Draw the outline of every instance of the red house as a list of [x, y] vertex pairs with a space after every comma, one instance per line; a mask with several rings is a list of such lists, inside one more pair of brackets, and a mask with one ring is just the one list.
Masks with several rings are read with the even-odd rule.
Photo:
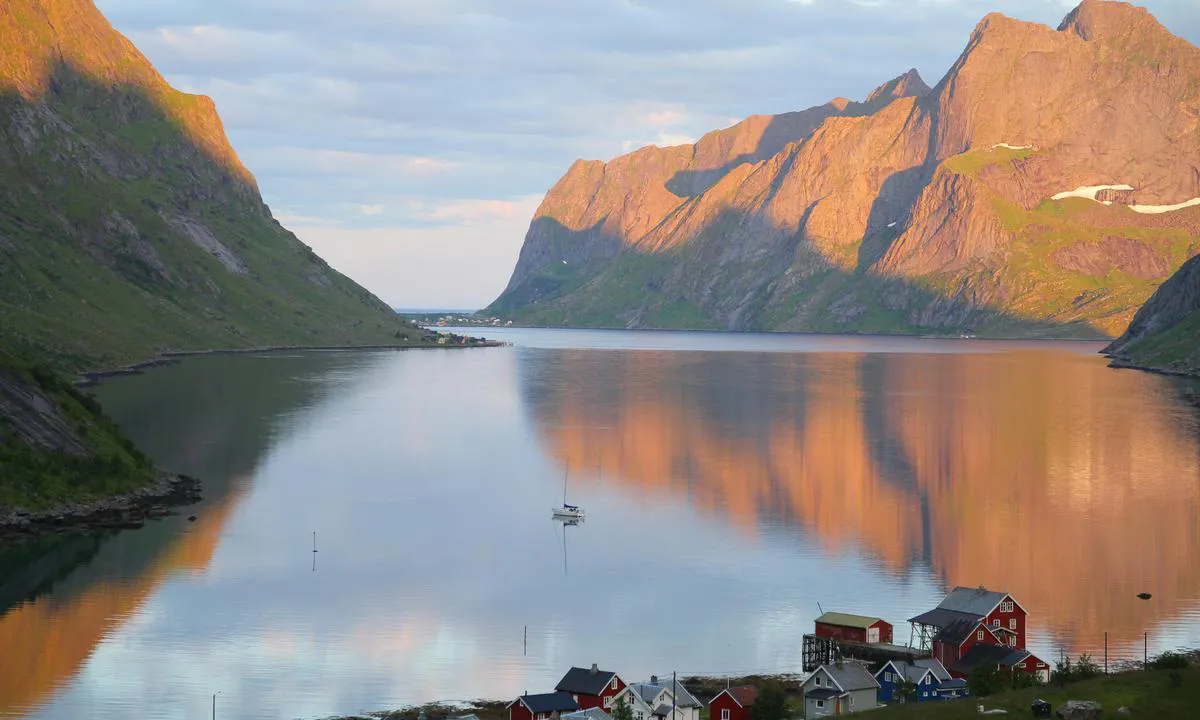
[[578, 703], [578, 709], [601, 708], [607, 711], [611, 708], [613, 699], [626, 685], [614, 672], [601, 670], [594, 663], [589, 670], [573, 666], [556, 686], [556, 691], [568, 693], [574, 701]]
[[891, 644], [893, 640], [893, 626], [880, 618], [833, 612], [827, 612], [817, 618], [815, 632], [816, 636], [870, 644]]
[[[956, 623], [977, 622], [984, 623], [997, 639], [997, 644], [1013, 648], [1024, 649], [1026, 645], [1027, 611], [1006, 592], [990, 591], [984, 588], [955, 587], [935, 609], [910, 619], [914, 627], [914, 632], [922, 641], [920, 647], [925, 650], [937, 635]], [[943, 661], [947, 668], [951, 666]]]
[[558, 717], [563, 713], [576, 711], [580, 708], [569, 693], [560, 692], [533, 695], [525, 694], [508, 704], [509, 720], [552, 720]]
[[1049, 681], [1050, 677], [1049, 665], [1026, 650], [996, 645], [979, 644], [969, 650], [949, 670], [954, 677], [967, 678], [978, 667], [987, 666], [1019, 672], [1034, 676], [1044, 683]]
[[[1001, 640], [989, 627], [979, 620], [962, 619], [954, 622], [939, 631], [932, 641], [932, 656], [948, 669], [952, 669], [975, 645], [1002, 646]], [[1006, 654], [1012, 651], [1011, 647], [1000, 647]]]
[[709, 720], [750, 720], [750, 708], [757, 698], [758, 692], [757, 688], [753, 686], [741, 686], [728, 688], [716, 696], [709, 704]]

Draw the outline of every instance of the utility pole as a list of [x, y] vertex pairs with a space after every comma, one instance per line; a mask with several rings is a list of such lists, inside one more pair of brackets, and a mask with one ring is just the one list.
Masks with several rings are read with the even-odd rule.
[[220, 694], [219, 690], [212, 695], [212, 716], [213, 720], [215, 720], [216, 716], [216, 697]]

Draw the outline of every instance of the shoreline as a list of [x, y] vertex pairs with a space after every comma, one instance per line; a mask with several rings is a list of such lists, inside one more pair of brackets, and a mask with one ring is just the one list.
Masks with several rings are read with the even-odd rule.
[[94, 387], [106, 378], [139, 375], [148, 369], [176, 364], [189, 357], [294, 352], [367, 351], [444, 350], [507, 346], [505, 342], [494, 340], [482, 340], [469, 344], [387, 345], [315, 346], [267, 346], [248, 348], [231, 348], [185, 351], [165, 351], [151, 359], [132, 363], [115, 368], [77, 372], [74, 385], [79, 388]]
[[[472, 714], [478, 716], [479, 720], [508, 720], [508, 706], [513, 700], [474, 699], [470, 700], [443, 700], [405, 706], [394, 710], [366, 711], [349, 715], [335, 716], [327, 720], [419, 720], [423, 717], [433, 720], [446, 720]], [[778, 683], [789, 697], [795, 698], [801, 696], [802, 674], [764, 674], [739, 676], [684, 676], [678, 678], [679, 684], [707, 705], [708, 701], [729, 686], [733, 686], [771, 682]], [[668, 681], [670, 677], [660, 676], [660, 681]]]
[[201, 499], [201, 484], [198, 479], [184, 475], [161, 472], [154, 484], [135, 491], [84, 503], [67, 503], [50, 510], [38, 511], [16, 510], [0, 515], [0, 545], [14, 541], [53, 534], [112, 529], [134, 529], [142, 527], [148, 520], [177, 515], [176, 509], [199, 503]]
[[1110, 360], [1109, 367], [1115, 369], [1123, 369], [1134, 370], [1168, 376], [1196, 380], [1200, 379], [1200, 371], [1191, 371], [1175, 370], [1152, 366], [1138, 364], [1119, 357], [1101, 353]]

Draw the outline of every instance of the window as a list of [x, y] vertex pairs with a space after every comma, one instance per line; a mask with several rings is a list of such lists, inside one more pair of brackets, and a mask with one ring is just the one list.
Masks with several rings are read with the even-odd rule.
[[995, 618], [994, 620], [993, 618], [993, 627], [1000, 627], [1001, 623], [1001, 622], [999, 618]]
[[638, 720], [644, 720], [644, 714], [642, 711], [638, 711], [635, 715], [635, 719]]
[[603, 703], [605, 708], [610, 708], [613, 703], [613, 697], [605, 697]]
[[1010, 613], [1014, 611], [1014, 602], [1010, 600], [1006, 600], [1000, 604], [1000, 609], [1002, 613]]
[[977, 633], [977, 640], [981, 642], [984, 638], [984, 631], [980, 629]]
[[816, 674], [815, 679], [815, 685], [819, 687], [821, 687], [823, 683], [822, 682], [822, 676]]
[[730, 720], [730, 710], [727, 708], [721, 710], [721, 720]]
[[1008, 639], [1008, 645], [1011, 647], [1016, 647], [1017, 642], [1017, 638], [1014, 636], [1010, 636]]
[[892, 682], [893, 680], [892, 673], [890, 672], [885, 672], [884, 675], [884, 680], [887, 682]]
[[849, 706], [853, 708], [854, 703], [854, 699], [853, 695], [849, 695]]
[[1009, 621], [1009, 628], [1016, 631], [1018, 623], [1016, 618], [1011, 618]]
[[616, 690], [618, 686], [618, 680], [616, 676], [614, 675], [611, 682], [611, 689]]
[[[824, 701], [820, 700], [816, 700], [815, 704], [817, 708], [824, 708]], [[723, 717], [723, 720], [727, 719]], [[723, 713], [725, 712], [727, 711], [723, 711]]]
[[922, 692], [922, 697], [928, 697], [928, 692]]

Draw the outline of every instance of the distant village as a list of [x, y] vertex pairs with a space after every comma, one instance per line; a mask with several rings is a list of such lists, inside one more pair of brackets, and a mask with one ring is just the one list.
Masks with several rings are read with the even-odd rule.
[[[814, 633], [804, 636], [803, 671], [807, 676], [802, 685], [804, 718], [846, 715], [897, 702], [928, 702], [953, 700], [969, 696], [968, 678], [980, 668], [1028, 676], [1030, 683], [1047, 683], [1050, 679], [1050, 665], [1026, 649], [1027, 612], [1010, 594], [979, 588], [956, 587], [933, 609], [909, 619], [912, 627], [909, 645], [894, 645], [893, 626], [880, 618], [828, 611], [816, 619]], [[521, 695], [507, 704], [508, 720], [612, 720], [617, 706], [632, 720], [701, 720], [701, 709], [707, 705], [709, 720], [748, 720], [761, 689], [754, 685], [730, 686], [703, 702], [675, 679], [652, 677], [646, 682], [627, 682], [616, 672], [593, 665], [589, 668], [571, 667], [551, 692]]]

